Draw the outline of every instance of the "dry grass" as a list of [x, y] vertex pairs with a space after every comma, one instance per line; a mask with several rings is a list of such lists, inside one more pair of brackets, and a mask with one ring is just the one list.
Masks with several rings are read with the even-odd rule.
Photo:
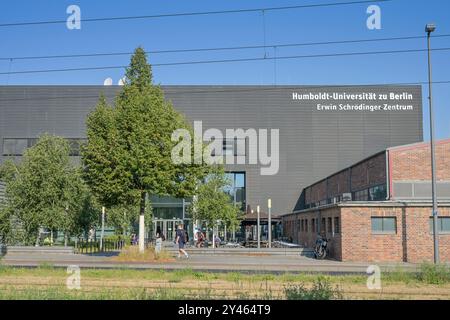
[[113, 257], [113, 260], [120, 262], [171, 262], [176, 260], [171, 256], [169, 252], [162, 250], [158, 255], [153, 247], [147, 248], [144, 253], [140, 253], [138, 246], [126, 246], [117, 257]]

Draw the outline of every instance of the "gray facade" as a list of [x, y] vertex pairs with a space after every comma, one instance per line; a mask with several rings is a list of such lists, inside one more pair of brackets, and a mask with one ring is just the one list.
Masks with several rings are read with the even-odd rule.
[[[301, 206], [300, 193], [305, 187], [357, 162], [390, 147], [423, 141], [422, 124], [422, 86], [344, 86], [340, 87], [320, 86], [163, 86], [167, 99], [172, 101], [175, 108], [186, 115], [190, 121], [203, 121], [203, 130], [210, 128], [225, 129], [279, 129], [279, 172], [274, 176], [261, 176], [259, 164], [229, 165], [226, 170], [246, 173], [246, 202], [253, 210], [260, 204], [262, 212], [267, 210], [267, 199], [272, 198], [273, 214], [289, 213]], [[4, 151], [5, 138], [35, 138], [45, 132], [76, 139], [85, 137], [85, 117], [95, 106], [101, 91], [112, 101], [120, 87], [88, 86], [1, 86], [0, 91], [0, 145]], [[369, 105], [383, 106], [381, 110], [369, 111]], [[339, 106], [348, 104], [351, 110], [340, 110]], [[389, 110], [383, 110], [385, 102], [390, 106]], [[1, 151], [0, 163], [6, 158]], [[387, 93], [387, 101], [381, 95]], [[333, 92], [340, 95], [333, 98]]]

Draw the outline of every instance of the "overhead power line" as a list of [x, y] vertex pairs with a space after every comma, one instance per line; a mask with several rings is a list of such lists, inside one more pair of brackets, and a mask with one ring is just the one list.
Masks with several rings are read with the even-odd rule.
[[[209, 15], [215, 15], [239, 13], [246, 13], [266, 11], [274, 11], [300, 9], [313, 8], [327, 7], [344, 6], [360, 4], [364, 4], [378, 2], [389, 2], [394, 0], [367, 0], [365, 1], [355, 1], [341, 2], [323, 3], [302, 5], [274, 7], [241, 9], [225, 10], [215, 11], [193, 12], [170, 13], [164, 14], [129, 16], [94, 18], [81, 19], [82, 22], [99, 22], [110, 21], [131, 20], [152, 19], [174, 17], [196, 16]], [[0, 24], [0, 27], [32, 26], [58, 24], [66, 23], [66, 20], [48, 20], [44, 21], [36, 21], [20, 22], [4, 23]]]
[[[216, 63], [227, 63], [246, 62], [270, 60], [306, 59], [317, 58], [340, 57], [372, 55], [398, 54], [401, 53], [414, 53], [427, 52], [427, 49], [409, 49], [405, 50], [375, 51], [359, 52], [337, 53], [324, 54], [304, 55], [283, 56], [273, 57], [238, 58], [236, 59], [210, 60], [184, 61], [151, 64], [154, 67], [174, 66], [181, 65], [213, 64]], [[87, 67], [73, 68], [51, 69], [32, 70], [0, 72], [0, 75], [19, 74], [48, 73], [55, 72], [93, 71], [96, 70], [123, 69], [129, 67], [125, 65], [121, 65], [119, 66], [105, 66]], [[450, 48], [435, 48], [431, 50], [437, 52], [442, 51], [449, 51]]]
[[[289, 47], [314, 46], [340, 44], [347, 44], [371, 42], [394, 41], [406, 40], [425, 39], [427, 36], [407, 36], [403, 37], [378, 38], [368, 39], [342, 40], [331, 41], [315, 42], [291, 43], [283, 43], [260, 45], [237, 46], [227, 47], [194, 48], [188, 49], [154, 50], [146, 51], [147, 54], [185, 53], [192, 52], [228, 51], [235, 50], [261, 49], [266, 48], [284, 48]], [[6, 61], [17, 60], [27, 60], [50, 59], [75, 58], [93, 57], [116, 56], [132, 55], [134, 52], [105, 52], [101, 53], [70, 54], [54, 55], [30, 56], [0, 57], [0, 60]], [[450, 34], [435, 35], [434, 38], [439, 38], [450, 37]]]

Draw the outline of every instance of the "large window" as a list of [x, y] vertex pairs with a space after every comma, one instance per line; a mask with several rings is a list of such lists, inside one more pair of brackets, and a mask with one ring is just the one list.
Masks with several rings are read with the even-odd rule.
[[225, 190], [229, 195], [234, 204], [240, 208], [241, 210], [245, 211], [246, 205], [246, 194], [245, 173], [243, 172], [231, 172], [226, 174], [227, 178], [229, 179], [230, 185], [225, 188]]
[[28, 139], [13, 139], [7, 138], [9, 139], [3, 139], [3, 155], [6, 156], [19, 156], [23, 155], [24, 151], [29, 147], [28, 143]]
[[369, 201], [381, 201], [386, 200], [387, 196], [387, 192], [386, 185], [383, 184], [383, 185], [376, 186], [369, 189]]
[[246, 139], [240, 139], [234, 138], [236, 139], [223, 139], [222, 142], [222, 150], [215, 154], [214, 149], [211, 154], [213, 156], [246, 156]]
[[[450, 217], [438, 217], [438, 233], [441, 234], [450, 234]], [[430, 217], [429, 223], [430, 233], [433, 233], [433, 217]]]
[[356, 201], [382, 201], [386, 200], [387, 196], [387, 189], [385, 184], [358, 191], [353, 193], [353, 200]]
[[375, 234], [395, 234], [396, 232], [396, 217], [372, 217], [371, 220], [372, 233]]
[[[3, 156], [23, 156], [26, 149], [32, 147], [37, 143], [38, 139], [36, 138], [4, 138], [3, 141], [3, 148], [2, 152]], [[70, 148], [69, 156], [80, 156], [81, 146], [87, 142], [87, 139], [79, 138], [68, 138], [67, 140], [69, 144]]]
[[356, 201], [366, 201], [368, 200], [368, 196], [369, 194], [368, 189], [366, 189], [364, 190], [355, 192], [354, 195], [353, 200]]

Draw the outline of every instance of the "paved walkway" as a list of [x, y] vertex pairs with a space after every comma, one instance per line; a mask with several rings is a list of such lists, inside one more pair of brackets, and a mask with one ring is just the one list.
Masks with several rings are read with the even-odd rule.
[[[24, 267], [35, 267], [45, 263], [50, 264], [56, 267], [66, 267], [70, 265], [76, 265], [82, 268], [121, 268], [174, 270], [188, 268], [200, 271], [223, 272], [236, 271], [256, 273], [313, 272], [320, 272], [333, 274], [346, 273], [365, 273], [367, 268], [372, 263], [351, 263], [328, 260], [319, 261], [314, 259], [299, 255], [258, 255], [256, 251], [255, 254], [251, 254], [246, 255], [242, 254], [237, 255], [227, 254], [226, 255], [216, 254], [200, 253], [191, 255], [190, 259], [178, 259], [172, 262], [158, 263], [129, 263], [118, 262], [113, 259], [114, 253], [89, 255], [84, 254], [8, 254], [0, 260], [1, 265]], [[407, 270], [413, 271], [417, 269], [417, 265], [402, 263], [404, 264], [379, 264], [380, 268], [384, 271], [394, 270], [398, 267]]]

